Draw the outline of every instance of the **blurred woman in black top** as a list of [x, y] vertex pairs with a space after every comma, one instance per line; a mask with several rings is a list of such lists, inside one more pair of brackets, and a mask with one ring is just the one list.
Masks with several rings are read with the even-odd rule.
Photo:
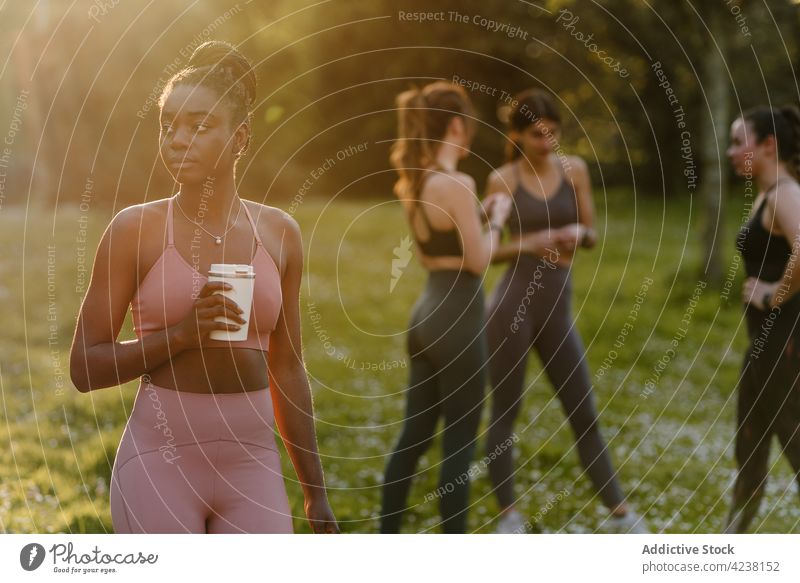
[[800, 186], [797, 181], [800, 158], [800, 112], [794, 105], [778, 109], [762, 107], [747, 111], [731, 125], [731, 144], [727, 153], [738, 175], [752, 177], [759, 191], [749, 219], [738, 233], [736, 245], [744, 260], [746, 275], [743, 291], [747, 327], [750, 344], [744, 358], [738, 390], [738, 418], [735, 450], [738, 470], [731, 509], [724, 532], [745, 533], [758, 511], [765, 487], [772, 436], [776, 434], [800, 484], [800, 320], [800, 296], [796, 293], [800, 284], [797, 261], [800, 238]]

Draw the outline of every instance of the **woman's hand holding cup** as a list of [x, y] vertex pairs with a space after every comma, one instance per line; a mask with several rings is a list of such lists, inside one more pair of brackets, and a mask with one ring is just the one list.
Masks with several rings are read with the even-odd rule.
[[[228, 291], [232, 288], [231, 284], [220, 281], [209, 281], [202, 288], [190, 311], [184, 319], [174, 327], [175, 337], [181, 347], [185, 349], [200, 348], [211, 332], [215, 330], [230, 331], [238, 331], [246, 321], [242, 316], [242, 311], [234, 301], [218, 292]], [[231, 324], [214, 321], [218, 317], [224, 317], [241, 324]]]

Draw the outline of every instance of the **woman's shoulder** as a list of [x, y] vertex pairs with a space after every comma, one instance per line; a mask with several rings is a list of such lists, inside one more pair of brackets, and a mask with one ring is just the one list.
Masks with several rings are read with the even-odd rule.
[[795, 176], [788, 179], [780, 180], [773, 190], [776, 192], [797, 194], [800, 193], [800, 184]]
[[554, 163], [561, 166], [568, 177], [574, 180], [587, 177], [589, 173], [588, 165], [582, 157], [575, 155], [568, 155], [563, 157], [563, 159], [556, 157]]
[[170, 197], [169, 197], [127, 206], [116, 213], [111, 222], [110, 227], [116, 230], [120, 230], [139, 229], [150, 224], [154, 221], [165, 221], [166, 211]]
[[515, 170], [516, 160], [511, 160], [494, 169], [490, 175], [493, 176], [502, 177], [506, 178], [512, 176]]
[[427, 179], [423, 187], [423, 191], [427, 196], [442, 197], [446, 197], [453, 196], [460, 197], [466, 194], [474, 195], [476, 187], [475, 180], [468, 174], [458, 171], [451, 172], [436, 172]]
[[[516, 188], [518, 180], [516, 179], [515, 161], [511, 161], [505, 163], [492, 171], [489, 175], [487, 181], [487, 186], [494, 191], [506, 191], [510, 194]], [[485, 194], [491, 194], [489, 191]]]
[[271, 206], [251, 200], [242, 198], [242, 202], [247, 208], [251, 215], [254, 219], [263, 220], [268, 222], [279, 223], [294, 222], [294, 218], [287, 212], [277, 207]]
[[241, 200], [250, 213], [256, 225], [262, 239], [269, 235], [292, 233], [299, 233], [299, 225], [294, 217], [290, 214], [282, 209], [242, 198]]
[[772, 210], [793, 209], [800, 207], [800, 183], [794, 178], [786, 180], [782, 180], [771, 189], [764, 193], [765, 204]]

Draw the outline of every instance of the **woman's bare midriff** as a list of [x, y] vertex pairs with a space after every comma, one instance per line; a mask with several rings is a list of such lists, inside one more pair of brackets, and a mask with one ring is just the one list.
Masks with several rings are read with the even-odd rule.
[[239, 393], [263, 389], [268, 386], [267, 353], [259, 350], [236, 348], [232, 349], [215, 347], [215, 348], [185, 350], [149, 373], [151, 382], [161, 387], [176, 390], [195, 393]]

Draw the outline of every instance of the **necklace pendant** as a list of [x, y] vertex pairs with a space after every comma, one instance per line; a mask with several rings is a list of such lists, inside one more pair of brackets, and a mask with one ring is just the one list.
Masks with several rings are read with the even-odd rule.
[[221, 237], [217, 236], [215, 240], [216, 244], [219, 245], [223, 242], [222, 241]]

